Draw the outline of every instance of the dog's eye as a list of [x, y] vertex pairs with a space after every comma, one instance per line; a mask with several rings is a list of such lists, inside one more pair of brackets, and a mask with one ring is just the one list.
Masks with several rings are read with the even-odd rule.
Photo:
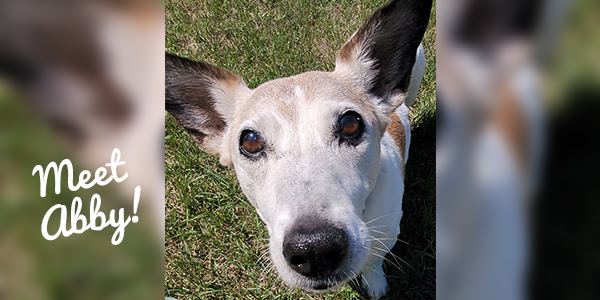
[[340, 123], [341, 130], [343, 135], [347, 137], [352, 137], [358, 133], [359, 129], [359, 119], [352, 115], [346, 115], [341, 118]]
[[249, 157], [252, 157], [260, 153], [264, 148], [264, 143], [260, 137], [257, 133], [251, 130], [244, 130], [240, 137], [240, 149], [241, 153]]
[[339, 118], [338, 125], [338, 133], [340, 138], [340, 142], [347, 142], [353, 145], [357, 145], [361, 136], [364, 131], [364, 124], [360, 115], [354, 111], [350, 111], [345, 113]]

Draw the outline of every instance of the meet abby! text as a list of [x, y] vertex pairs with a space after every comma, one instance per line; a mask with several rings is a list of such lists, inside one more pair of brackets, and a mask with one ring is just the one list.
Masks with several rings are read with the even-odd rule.
[[[115, 228], [112, 240], [112, 245], [119, 245], [123, 239], [126, 227], [130, 222], [137, 223], [138, 219], [136, 213], [140, 198], [141, 188], [137, 185], [135, 192], [133, 210], [135, 216], [126, 216], [123, 208], [119, 209], [118, 214], [114, 209], [109, 212], [108, 216], [100, 211], [101, 199], [99, 194], [93, 194], [90, 204], [89, 219], [81, 214], [82, 202], [81, 197], [74, 197], [69, 214], [66, 206], [61, 204], [54, 205], [47, 211], [42, 221], [41, 231], [43, 236], [46, 240], [54, 240], [61, 235], [67, 237], [74, 233], [79, 234], [84, 232], [88, 229], [99, 231], [108, 226]], [[88, 189], [96, 185], [104, 186], [112, 182], [119, 183], [123, 181], [128, 177], [128, 173], [120, 174], [118, 168], [126, 162], [121, 160], [121, 154], [118, 148], [115, 148], [112, 153], [110, 162], [96, 170], [93, 177], [91, 172], [87, 170], [81, 171], [76, 182], [72, 164], [69, 159], [65, 159], [58, 165], [54, 162], [50, 162], [45, 168], [37, 164], [33, 169], [33, 175], [40, 174], [40, 196], [44, 198], [47, 194], [47, 187], [49, 176], [53, 170], [55, 186], [54, 190], [57, 195], [61, 193], [61, 183], [62, 173], [65, 169], [67, 173], [67, 187], [74, 192], [81, 188]], [[60, 217], [59, 229], [54, 233], [48, 233], [48, 223], [52, 217]], [[70, 229], [67, 223], [70, 215]]]

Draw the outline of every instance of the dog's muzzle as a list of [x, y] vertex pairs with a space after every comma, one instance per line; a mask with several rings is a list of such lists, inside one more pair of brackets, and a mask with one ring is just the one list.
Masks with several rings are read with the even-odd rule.
[[[283, 254], [288, 264], [293, 270], [302, 275], [317, 280], [330, 278], [340, 266], [346, 258], [348, 252], [349, 240], [347, 235], [344, 230], [333, 225], [322, 221], [308, 220], [304, 220], [295, 224], [289, 232], [285, 235], [283, 243]], [[327, 289], [327, 285], [320, 285], [313, 287], [316, 289]]]

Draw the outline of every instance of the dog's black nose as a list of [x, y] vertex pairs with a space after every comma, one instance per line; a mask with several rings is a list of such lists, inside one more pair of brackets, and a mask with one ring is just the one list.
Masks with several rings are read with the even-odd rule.
[[291, 268], [303, 275], [308, 277], [317, 278], [323, 277], [328, 275], [338, 268], [345, 258], [348, 248], [348, 237], [344, 230], [331, 225], [318, 225], [323, 223], [319, 222], [310, 223], [302, 222], [303, 224], [299, 226], [295, 226], [284, 238], [283, 247], [283, 254]]

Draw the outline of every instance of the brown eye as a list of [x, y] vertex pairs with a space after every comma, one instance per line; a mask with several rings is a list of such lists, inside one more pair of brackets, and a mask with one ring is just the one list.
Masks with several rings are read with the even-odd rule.
[[361, 117], [357, 112], [350, 111], [343, 114], [340, 118], [338, 124], [338, 131], [340, 139], [340, 142], [346, 142], [352, 145], [357, 145], [361, 136], [364, 131], [364, 124]]
[[240, 140], [240, 149], [242, 153], [247, 156], [253, 156], [261, 152], [264, 148], [264, 144], [262, 140], [256, 132], [249, 130], [244, 130], [241, 135]]
[[342, 131], [342, 135], [347, 136], [352, 136], [356, 134], [359, 129], [359, 121], [355, 116], [351, 115], [345, 115], [341, 118], [340, 122], [340, 126]]

